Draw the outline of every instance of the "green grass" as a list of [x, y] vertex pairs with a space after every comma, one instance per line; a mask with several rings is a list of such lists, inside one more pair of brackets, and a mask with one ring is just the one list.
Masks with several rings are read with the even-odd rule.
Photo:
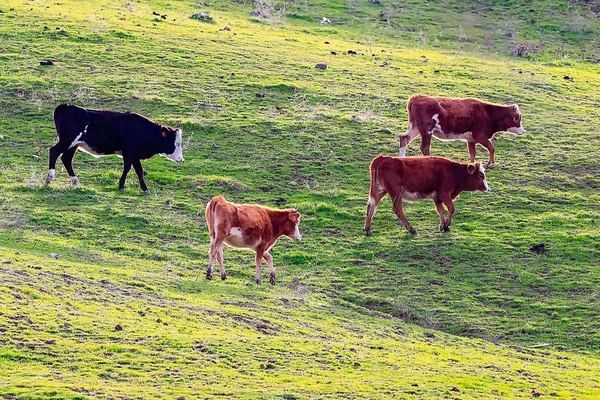
[[[404, 2], [401, 12], [389, 1], [380, 7], [366, 1], [325, 1], [285, 3], [286, 15], [280, 22], [248, 16], [252, 7], [241, 2], [149, 1], [145, 2], [8, 0], [0, 6], [0, 207], [0, 397], [29, 399], [132, 398], [426, 398], [530, 398], [536, 393], [559, 398], [598, 398], [600, 394], [600, 258], [599, 67], [590, 61], [590, 42], [600, 33], [599, 24], [579, 2], [447, 2], [441, 3]], [[487, 173], [492, 194], [464, 193], [459, 200], [451, 234], [438, 233], [438, 217], [431, 201], [406, 205], [405, 212], [420, 236], [411, 239], [392, 213], [389, 198], [381, 201], [370, 238], [362, 232], [369, 182], [368, 163], [377, 153], [398, 154], [396, 137], [380, 130], [385, 126], [400, 134], [407, 128], [406, 99], [416, 92], [452, 96], [476, 96], [492, 101], [520, 105], [527, 134], [519, 138], [502, 132], [495, 141], [497, 166]], [[44, 185], [48, 148], [56, 142], [51, 110], [62, 101], [94, 108], [132, 110], [184, 130], [185, 164], [177, 165], [158, 157], [144, 162], [151, 196], [141, 197], [133, 172], [124, 195], [116, 190], [122, 160], [77, 154], [74, 167], [83, 185], [73, 189], [62, 164], [52, 185]], [[255, 287], [252, 253], [225, 249], [226, 282], [204, 280], [209, 241], [203, 214], [206, 201], [219, 193], [231, 201], [272, 205], [278, 197], [302, 213], [300, 244], [282, 239], [272, 251], [279, 284]], [[529, 59], [510, 57], [505, 24], [516, 26], [518, 41], [545, 41], [543, 51]], [[433, 141], [432, 153], [466, 161], [465, 143]], [[200, 11], [210, 11], [214, 25], [188, 18]], [[548, 245], [547, 255], [532, 254], [527, 248], [540, 241]], [[328, 70], [314, 69], [317, 62], [327, 62]], [[389, 22], [380, 20], [381, 10], [390, 13]], [[418, 139], [407, 152], [418, 155]], [[330, 26], [318, 23], [323, 15], [331, 19]], [[489, 32], [495, 47], [483, 44]], [[481, 148], [477, 158], [487, 160], [487, 153]], [[49, 58], [55, 66], [38, 65]], [[165, 21], [151, 12], [169, 15]]]

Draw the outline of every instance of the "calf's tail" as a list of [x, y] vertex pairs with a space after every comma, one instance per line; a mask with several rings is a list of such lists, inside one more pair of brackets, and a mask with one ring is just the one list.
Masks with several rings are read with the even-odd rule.
[[223, 198], [220, 196], [213, 198], [207, 205], [205, 213], [207, 224], [209, 231], [209, 233], [211, 240], [215, 238], [215, 223], [214, 225], [215, 217], [215, 213], [219, 200]]

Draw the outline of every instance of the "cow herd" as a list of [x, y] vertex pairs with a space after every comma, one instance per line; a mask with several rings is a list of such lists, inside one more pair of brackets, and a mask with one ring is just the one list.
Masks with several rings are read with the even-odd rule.
[[[371, 184], [364, 229], [367, 235], [371, 235], [371, 224], [377, 205], [386, 194], [390, 195], [394, 212], [410, 234], [418, 234], [403, 214], [402, 200], [411, 202], [429, 198], [433, 200], [440, 217], [440, 231], [449, 231], [454, 212], [454, 201], [462, 191], [489, 191], [484, 170], [494, 165], [494, 147], [491, 140], [496, 133], [504, 131], [519, 135], [525, 133], [518, 105], [498, 105], [471, 98], [461, 99], [415, 95], [409, 99], [407, 107], [409, 126], [407, 132], [399, 136], [400, 158], [377, 155], [370, 164]], [[60, 157], [74, 185], [80, 185], [71, 162], [77, 151], [81, 150], [96, 157], [115, 154], [123, 158], [123, 172], [119, 182], [119, 191], [124, 192], [126, 177], [132, 166], [137, 174], [142, 192], [148, 194], [141, 162], [157, 154], [175, 162], [183, 162], [182, 130], [156, 123], [139, 114], [94, 110], [63, 104], [54, 109], [54, 120], [59, 142], [49, 150], [48, 185], [55, 177], [56, 160]], [[222, 244], [256, 252], [256, 283], [261, 284], [261, 270], [263, 259], [270, 269], [270, 283], [276, 284], [276, 273], [269, 251], [282, 235], [297, 241], [301, 240], [299, 229], [300, 213], [293, 209], [278, 210], [258, 205], [236, 205], [217, 195], [207, 204], [205, 214], [210, 237], [209, 265], [205, 277], [211, 280], [215, 261], [219, 263], [221, 280], [225, 280], [227, 276], [224, 268]], [[430, 157], [431, 136], [441, 140], [463, 140], [467, 142], [471, 163], [461, 163], [439, 157]], [[425, 157], [404, 157], [408, 143], [421, 135], [421, 152]], [[488, 149], [489, 159], [486, 168], [475, 161], [477, 143]]]

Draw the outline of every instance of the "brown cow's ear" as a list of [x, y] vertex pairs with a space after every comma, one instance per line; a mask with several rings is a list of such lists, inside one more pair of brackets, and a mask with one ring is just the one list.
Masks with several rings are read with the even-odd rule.
[[300, 217], [300, 213], [294, 210], [293, 210], [291, 214], [290, 215], [290, 219], [295, 223], [297, 223], [299, 221]]
[[467, 171], [469, 175], [473, 175], [474, 173], [478, 168], [476, 165], [477, 164], [470, 163], [467, 167]]

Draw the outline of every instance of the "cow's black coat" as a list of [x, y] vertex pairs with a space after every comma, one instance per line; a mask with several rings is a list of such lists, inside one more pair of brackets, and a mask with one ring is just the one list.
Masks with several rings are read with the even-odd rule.
[[[124, 165], [123, 173], [119, 183], [119, 189], [123, 192], [126, 176], [133, 165], [139, 179], [140, 187], [144, 192], [148, 192], [143, 176], [143, 171], [140, 160], [148, 159], [157, 154], [166, 155], [171, 155], [175, 153], [178, 135], [181, 139], [181, 132], [176, 129], [158, 124], [139, 114], [85, 109], [74, 105], [61, 104], [54, 110], [54, 120], [59, 140], [57, 144], [50, 149], [49, 156], [49, 169], [53, 171], [58, 157], [62, 154], [61, 159], [74, 184], [79, 182], [73, 170], [72, 161], [78, 149], [97, 156], [115, 154], [123, 156]], [[54, 178], [52, 171], [52, 177], [49, 172], [48, 183]], [[183, 161], [180, 157], [174, 161]]]

